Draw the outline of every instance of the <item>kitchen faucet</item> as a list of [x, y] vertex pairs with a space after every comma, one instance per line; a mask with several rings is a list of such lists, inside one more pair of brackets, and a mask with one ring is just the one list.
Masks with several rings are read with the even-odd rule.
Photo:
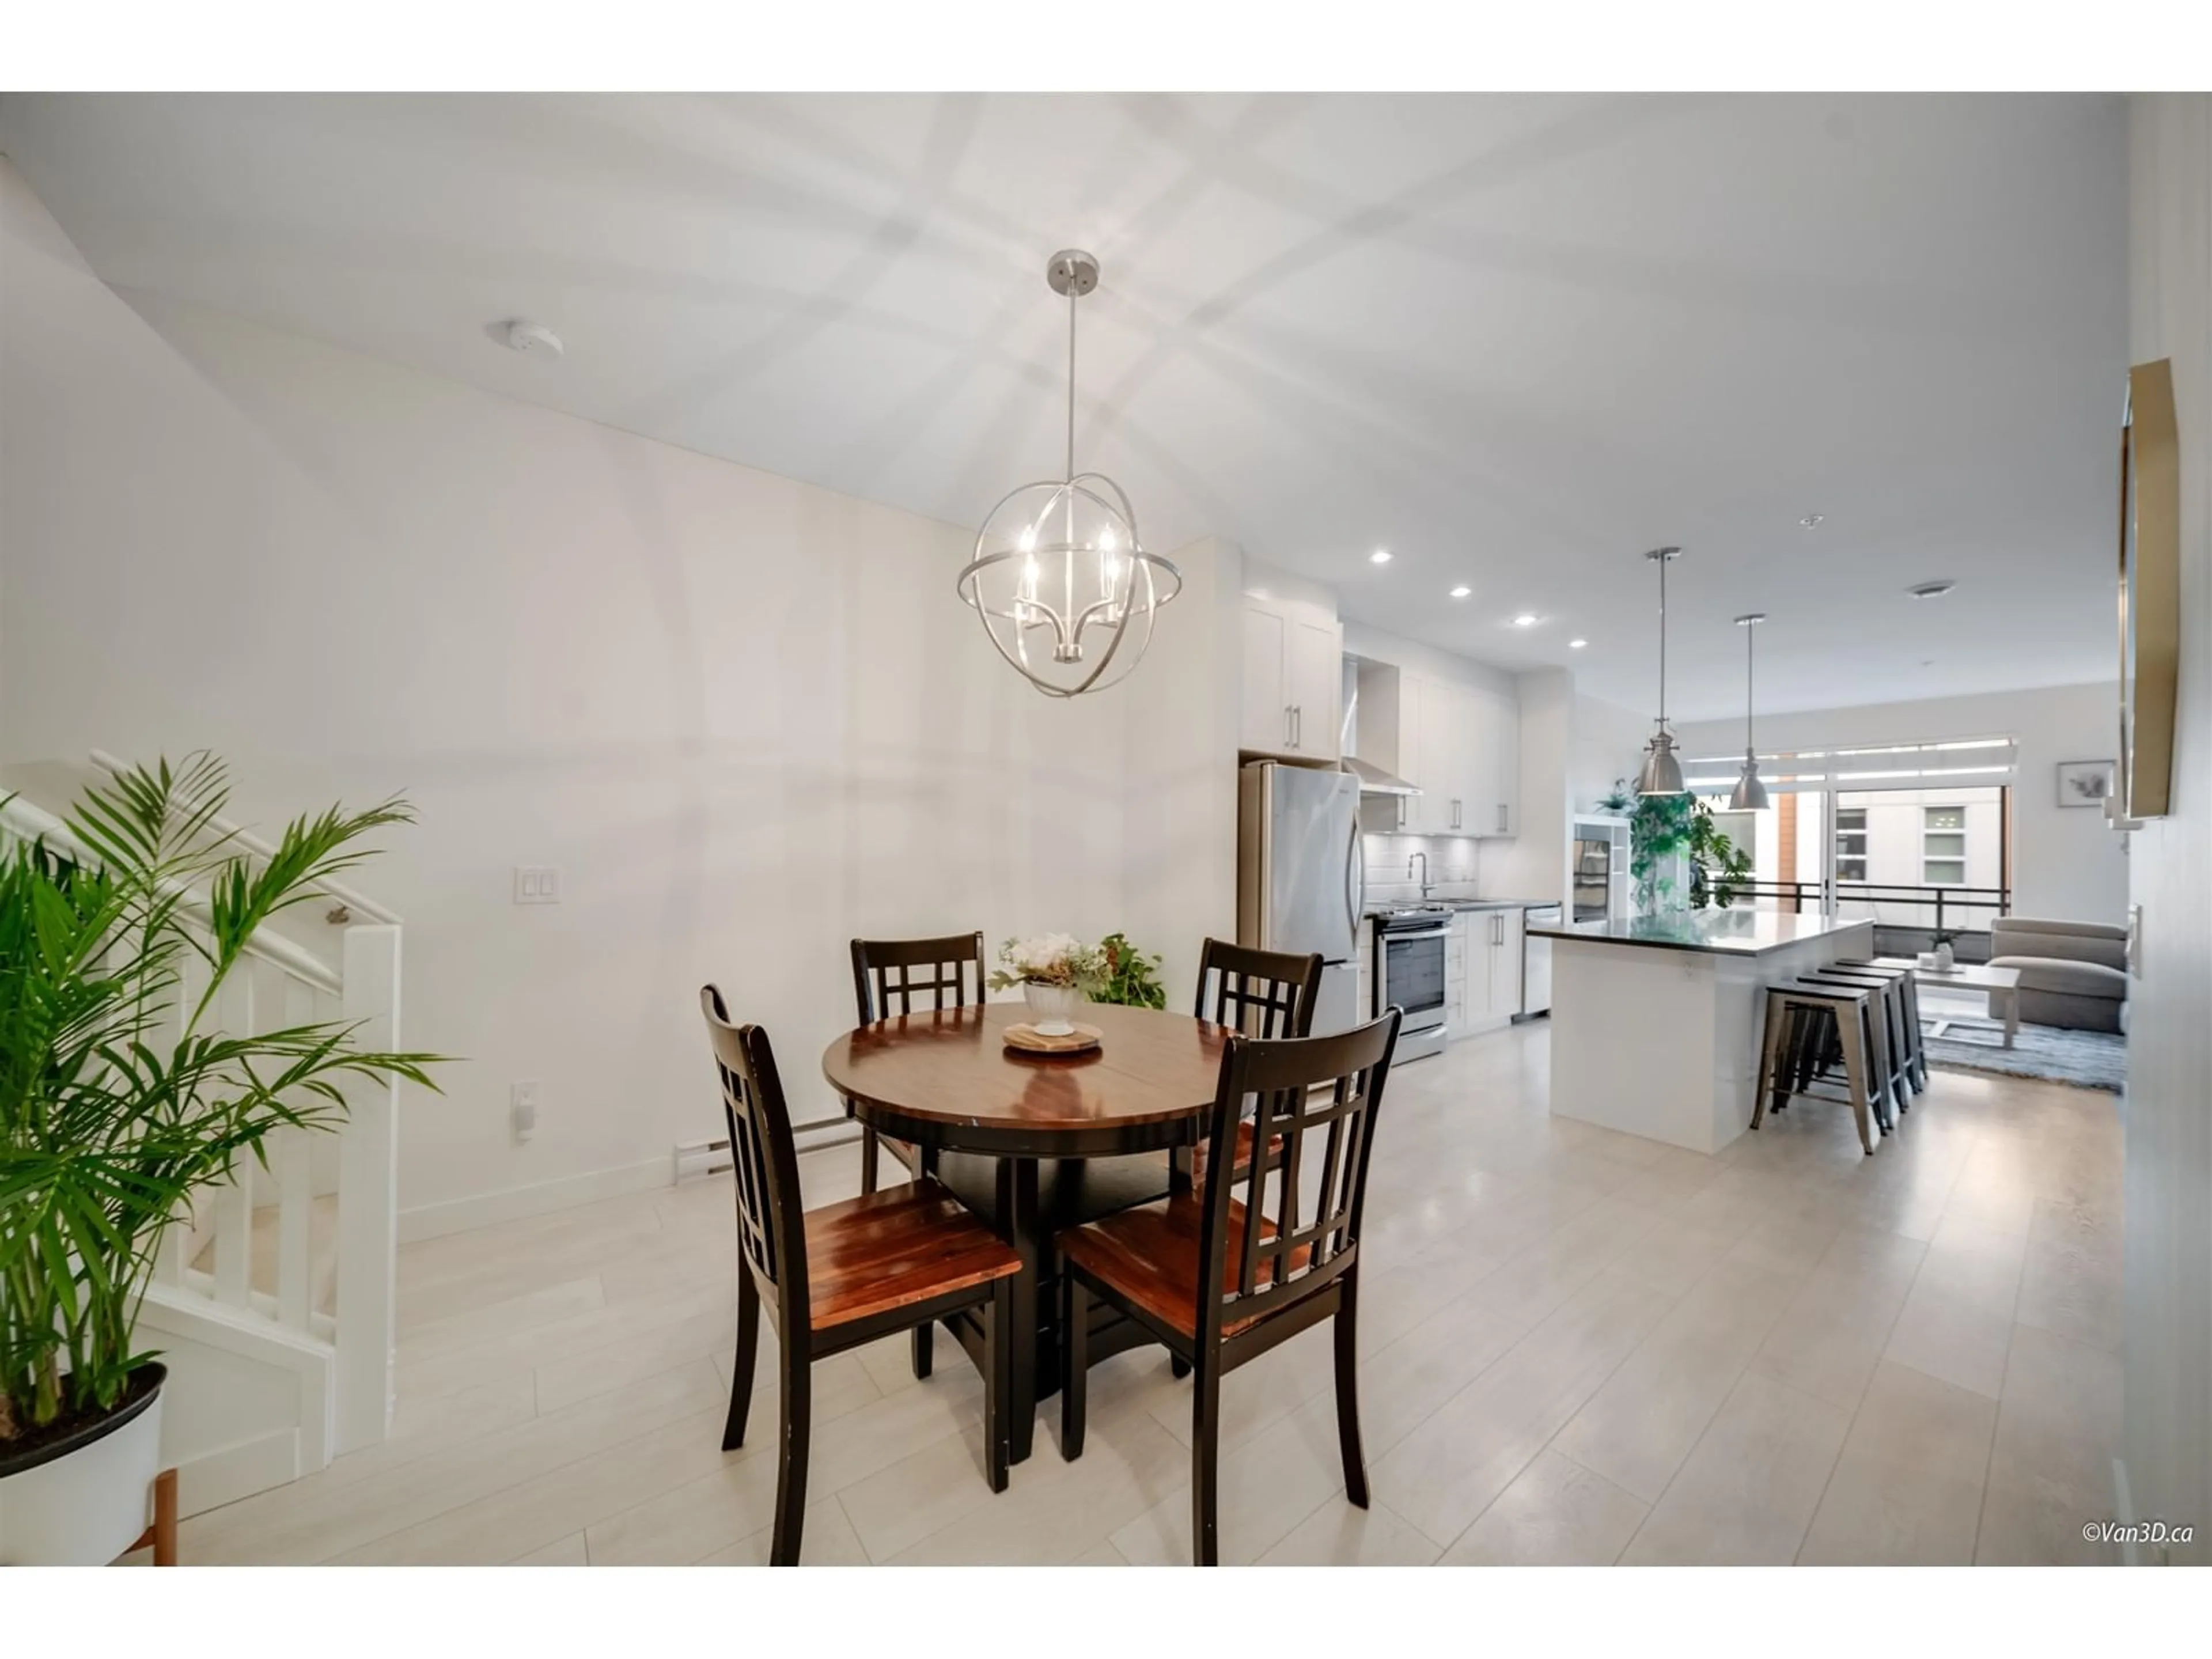
[[1430, 877], [1427, 855], [1425, 851], [1417, 851], [1409, 856], [1407, 866], [1407, 875], [1410, 879], [1413, 876], [1414, 861], [1419, 860], [1420, 866], [1419, 890], [1421, 898], [1425, 901], [1429, 897], [1431, 886]]

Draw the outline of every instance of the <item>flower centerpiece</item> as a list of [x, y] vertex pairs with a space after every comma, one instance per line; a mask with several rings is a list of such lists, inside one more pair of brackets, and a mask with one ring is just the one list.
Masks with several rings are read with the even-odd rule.
[[1043, 1036], [1061, 1036], [1073, 1032], [1073, 1011], [1098, 981], [1104, 964], [1099, 950], [1061, 932], [1024, 939], [1009, 939], [998, 953], [1001, 966], [991, 975], [989, 983], [994, 990], [1021, 986], [1036, 1029]]

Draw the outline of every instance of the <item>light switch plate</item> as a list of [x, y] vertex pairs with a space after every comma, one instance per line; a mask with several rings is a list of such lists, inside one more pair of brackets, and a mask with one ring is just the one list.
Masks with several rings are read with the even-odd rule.
[[553, 904], [560, 902], [560, 871], [554, 866], [514, 866], [513, 902], [516, 904]]

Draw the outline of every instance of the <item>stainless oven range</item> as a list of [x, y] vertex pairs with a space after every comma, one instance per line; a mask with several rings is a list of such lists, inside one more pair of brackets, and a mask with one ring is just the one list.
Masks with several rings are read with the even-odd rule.
[[1452, 912], [1444, 906], [1414, 906], [1382, 913], [1374, 918], [1375, 1017], [1394, 1005], [1404, 1012], [1395, 1052], [1395, 1061], [1401, 1062], [1439, 1054], [1445, 1046], [1447, 1011], [1445, 957]]

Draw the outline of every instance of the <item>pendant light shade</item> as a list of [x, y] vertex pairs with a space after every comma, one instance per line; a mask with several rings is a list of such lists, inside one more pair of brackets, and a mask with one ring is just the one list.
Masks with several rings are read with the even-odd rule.
[[1685, 793], [1685, 783], [1674, 737], [1668, 726], [1665, 704], [1666, 632], [1666, 572], [1668, 565], [1680, 556], [1680, 548], [1671, 546], [1652, 550], [1644, 556], [1658, 564], [1660, 577], [1660, 690], [1657, 728], [1649, 744], [1638, 782], [1638, 795], [1674, 795]]
[[978, 533], [973, 559], [957, 578], [959, 597], [977, 611], [1000, 656], [1042, 694], [1066, 699], [1117, 683], [1133, 669], [1148, 647], [1157, 612], [1180, 592], [1177, 568], [1142, 548], [1133, 509], [1121, 488], [1106, 475], [1074, 470], [1075, 305], [1098, 285], [1099, 264], [1090, 253], [1069, 250], [1054, 255], [1047, 266], [1048, 284], [1069, 301], [1068, 395], [1066, 465], [1062, 478], [1019, 485], [993, 507]]
[[1761, 811], [1770, 806], [1769, 793], [1758, 774], [1757, 761], [1752, 735], [1753, 704], [1753, 630], [1765, 619], [1764, 613], [1751, 613], [1735, 618], [1736, 624], [1747, 631], [1747, 744], [1742, 770], [1729, 799], [1731, 811]]

